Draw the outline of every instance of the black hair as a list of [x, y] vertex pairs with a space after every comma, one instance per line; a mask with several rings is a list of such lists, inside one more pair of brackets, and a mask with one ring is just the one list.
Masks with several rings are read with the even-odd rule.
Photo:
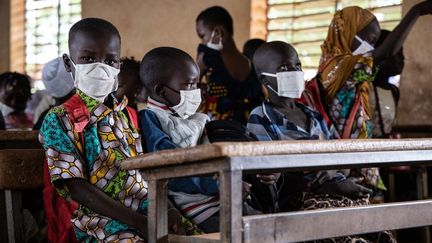
[[121, 58], [121, 71], [126, 70], [133, 70], [135, 72], [139, 73], [140, 63], [139, 61], [135, 60], [135, 58], [133, 57], [125, 57]]
[[118, 38], [121, 43], [121, 39], [120, 34], [117, 28], [111, 23], [103, 19], [97, 18], [86, 18], [77, 22], [70, 28], [69, 33], [69, 37], [68, 41], [70, 46], [74, 39], [76, 34], [77, 33], [81, 31], [100, 33], [106, 33], [117, 36]]
[[201, 20], [203, 24], [211, 28], [213, 28], [218, 25], [222, 25], [232, 36], [233, 32], [233, 21], [231, 16], [227, 10], [222, 7], [218, 6], [214, 6], [209, 8], [208, 8], [201, 12], [196, 19], [196, 23], [197, 22]]
[[[24, 111], [26, 107], [26, 102], [30, 99], [31, 95], [31, 78], [27, 75], [15, 72], [6, 72], [1, 74], [0, 75], [0, 89], [4, 89], [9, 84], [20, 88], [22, 91], [19, 98], [20, 102], [19, 107], [13, 107], [19, 111]], [[15, 95], [10, 94], [9, 97], [4, 97], [7, 99], [12, 98], [12, 97], [16, 98], [18, 97], [14, 94]]]
[[269, 53], [273, 52], [276, 53], [283, 53], [288, 50], [289, 51], [293, 51], [298, 56], [297, 52], [293, 46], [285, 42], [281, 41], [273, 41], [262, 44], [260, 47], [257, 48], [253, 57], [253, 63], [256, 73], [258, 77], [260, 76], [262, 71], [260, 67], [269, 61], [267, 57]]
[[171, 47], [159, 47], [153, 49], [146, 54], [143, 58], [141, 62], [139, 73], [140, 79], [142, 83], [146, 89], [148, 93], [153, 93], [153, 89], [155, 85], [159, 84], [163, 84], [168, 81], [175, 72], [178, 67], [182, 66], [186, 63], [190, 62], [195, 63], [193, 58], [185, 52], [179, 49]]
[[15, 72], [6, 72], [1, 74], [0, 75], [0, 88], [3, 88], [8, 84], [15, 82], [17, 86], [24, 88], [29, 91], [29, 95], [30, 94], [31, 84], [31, 79], [28, 75]]
[[251, 39], [247, 41], [246, 41], [243, 47], [243, 54], [251, 60], [252, 60], [253, 56], [255, 52], [262, 44], [266, 43], [266, 41], [261, 39]]

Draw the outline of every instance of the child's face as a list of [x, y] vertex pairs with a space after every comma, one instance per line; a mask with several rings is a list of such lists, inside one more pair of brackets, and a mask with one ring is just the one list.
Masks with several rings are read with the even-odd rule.
[[130, 104], [134, 104], [135, 102], [135, 98], [141, 91], [139, 76], [137, 72], [137, 70], [131, 70], [131, 68], [127, 68], [126, 69], [124, 65], [122, 67], [122, 71], [119, 73], [118, 78], [119, 83], [118, 84], [118, 88], [116, 92], [116, 97], [120, 99], [122, 99], [125, 95], [128, 99]]
[[27, 101], [30, 99], [31, 94], [29, 89], [25, 87], [21, 87], [18, 83], [18, 81], [13, 81], [11, 82], [6, 84], [1, 88], [0, 89], [0, 101], [5, 104], [15, 109], [16, 110], [21, 111], [25, 109]]
[[[369, 43], [370, 45], [375, 46], [380, 36], [381, 32], [381, 30], [378, 21], [375, 19], [372, 21], [367, 26], [357, 33], [357, 36], [361, 38], [363, 40]], [[361, 43], [356, 39], [352, 40], [351, 49], [353, 51], [357, 49], [360, 45]]]
[[[74, 38], [70, 44], [70, 57], [75, 64], [86, 64], [98, 62], [103, 63], [118, 69], [120, 68], [120, 40], [118, 36], [114, 34], [106, 33], [97, 33], [86, 31], [80, 31], [76, 33]], [[72, 71], [72, 73], [75, 77], [75, 69], [69, 61], [67, 56], [64, 56], [65, 64], [67, 71]]]
[[167, 102], [168, 100], [169, 106], [174, 106], [180, 103], [180, 90], [190, 90], [197, 89], [198, 84], [199, 80], [199, 70], [197, 66], [194, 62], [187, 62], [176, 70], [170, 80], [168, 80], [162, 88], [164, 91], [164, 97]]
[[196, 30], [197, 34], [201, 41], [201, 44], [205, 44], [204, 45], [210, 41], [211, 39], [212, 30], [207, 27], [209, 26], [204, 25], [203, 21], [201, 20], [200, 20], [196, 22]]
[[[275, 74], [279, 72], [290, 71], [302, 71], [301, 62], [296, 51], [291, 48], [286, 48], [282, 50], [273, 51], [269, 51], [267, 55], [263, 56], [266, 60], [262, 61], [263, 65], [258, 69], [262, 71], [260, 72], [265, 72]], [[278, 89], [277, 81], [276, 77], [261, 76], [262, 83], [266, 85], [270, 85], [273, 89], [277, 91]], [[269, 90], [269, 96], [270, 102], [282, 99], [286, 99], [287, 98], [281, 97]]]

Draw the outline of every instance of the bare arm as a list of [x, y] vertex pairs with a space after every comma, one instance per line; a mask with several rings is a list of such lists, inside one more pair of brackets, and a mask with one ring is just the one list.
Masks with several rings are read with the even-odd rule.
[[98, 188], [92, 185], [86, 181], [82, 179], [68, 179], [63, 181], [64, 182], [70, 193], [73, 200], [97, 213], [116, 220], [135, 228], [139, 230], [142, 237], [146, 238], [147, 234], [147, 217], [124, 206], [110, 197]]
[[412, 7], [401, 21], [398, 26], [394, 29], [380, 46], [373, 52], [373, 56], [375, 63], [379, 63], [383, 60], [395, 55], [399, 51], [416, 21], [420, 16], [432, 13], [432, 1], [428, 0], [420, 3]]

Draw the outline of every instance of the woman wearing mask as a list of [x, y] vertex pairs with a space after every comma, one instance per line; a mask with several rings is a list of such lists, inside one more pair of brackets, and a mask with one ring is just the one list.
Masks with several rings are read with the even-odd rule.
[[233, 22], [229, 13], [223, 7], [215, 6], [202, 11], [198, 16], [196, 20], [196, 30], [201, 42], [198, 48], [198, 55], [197, 62], [200, 68], [201, 75], [207, 77], [201, 82], [206, 86], [202, 88], [204, 95], [203, 105], [201, 112], [206, 113], [213, 120], [237, 120], [245, 125], [250, 111], [255, 107], [260, 104], [262, 94], [261, 87], [255, 75], [252, 70], [252, 66], [250, 60], [240, 52], [237, 48], [233, 38]]
[[[372, 133], [371, 111], [369, 102], [370, 84], [374, 79], [378, 69], [377, 64], [397, 53], [400, 49], [408, 34], [418, 17], [432, 12], [432, 1], [425, 1], [411, 8], [399, 24], [380, 46], [374, 49], [375, 44], [380, 36], [381, 31], [378, 21], [370, 11], [357, 7], [348, 7], [341, 10], [336, 13], [329, 27], [327, 38], [321, 46], [322, 52], [317, 78], [323, 87], [324, 106], [327, 110], [329, 116], [341, 138], [370, 138]], [[378, 169], [362, 169], [361, 174], [365, 179], [365, 183], [373, 188], [386, 189], [380, 181]]]

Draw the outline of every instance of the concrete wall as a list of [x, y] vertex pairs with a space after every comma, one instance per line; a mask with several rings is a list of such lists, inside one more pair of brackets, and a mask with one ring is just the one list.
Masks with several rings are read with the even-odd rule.
[[[405, 68], [401, 77], [401, 87], [400, 85], [401, 98], [398, 113], [398, 118], [397, 123], [400, 125], [432, 125], [432, 47], [431, 43], [432, 37], [432, 16], [422, 16], [417, 22], [413, 28], [404, 45], [405, 63]], [[420, 0], [403, 0], [403, 10], [404, 14], [416, 3], [420, 2]]]
[[250, 10], [250, 0], [180, 0], [121, 0], [82, 0], [82, 11], [83, 17], [100, 17], [108, 20], [114, 24], [120, 31], [122, 38], [122, 56], [135, 56], [135, 58], [140, 60], [144, 54], [153, 48], [161, 46], [173, 46], [184, 50], [194, 57], [196, 56], [196, 50], [199, 40], [195, 31], [195, 19], [199, 12], [210, 6], [217, 5], [222, 6], [228, 10], [234, 19], [234, 35], [237, 46], [241, 49], [244, 42], [249, 38]]

